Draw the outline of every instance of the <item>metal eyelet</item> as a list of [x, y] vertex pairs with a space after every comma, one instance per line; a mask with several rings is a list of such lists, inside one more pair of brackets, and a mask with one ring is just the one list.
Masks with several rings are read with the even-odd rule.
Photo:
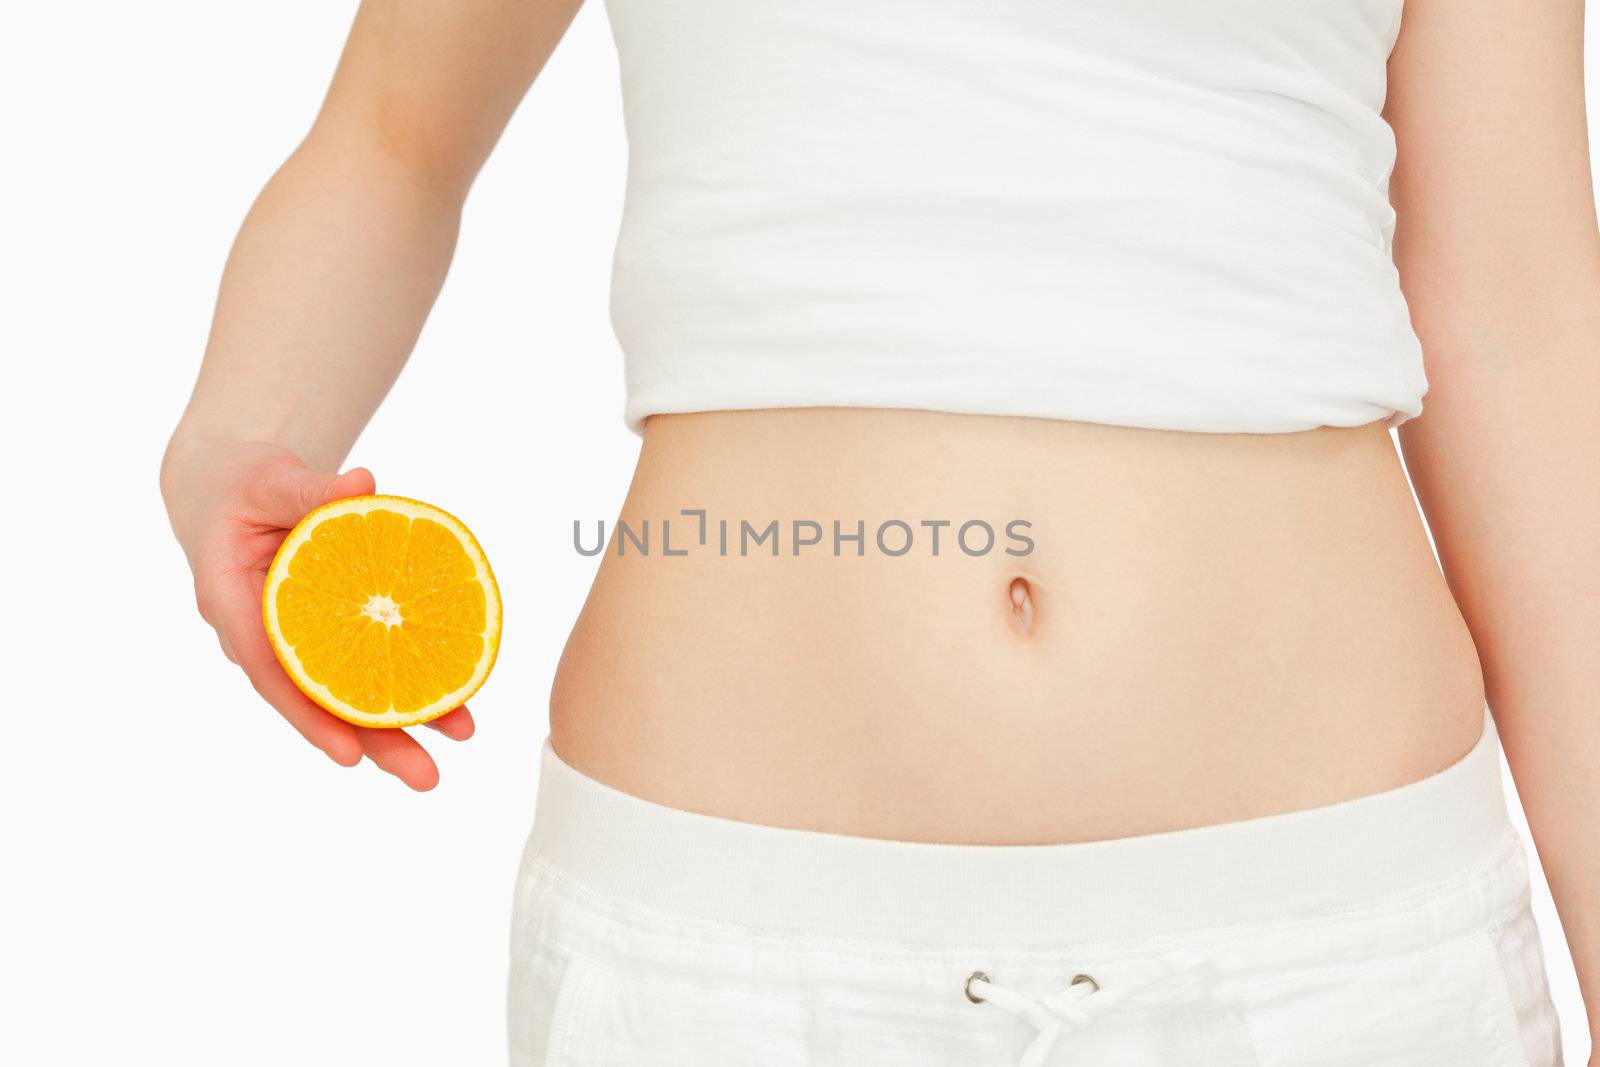
[[971, 1003], [978, 1004], [984, 1003], [985, 999], [974, 994], [972, 987], [973, 981], [991, 982], [990, 977], [983, 971], [974, 971], [966, 980], [964, 987], [964, 994]]
[[1070, 985], [1075, 986], [1082, 984], [1087, 984], [1091, 986], [1091, 992], [1098, 992], [1101, 988], [1100, 984], [1093, 976], [1081, 973], [1074, 976], [1071, 980]]

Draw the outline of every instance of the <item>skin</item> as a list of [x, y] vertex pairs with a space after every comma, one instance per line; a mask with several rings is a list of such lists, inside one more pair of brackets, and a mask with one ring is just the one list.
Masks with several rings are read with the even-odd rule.
[[1600, 455], [1600, 261], [1583, 92], [1583, 4], [1577, 0], [1529, 5], [1502, 0], [1407, 0], [1404, 27], [1391, 63], [1388, 115], [1402, 147], [1392, 190], [1398, 216], [1396, 256], [1415, 325], [1425, 345], [1431, 383], [1425, 416], [1401, 428], [1400, 439], [1448, 579], [1477, 645], [1489, 700], [1574, 959], [1594, 1036], [1600, 1020], [1600, 799], [1600, 484], [1593, 461]]
[[[654, 519], [657, 553], [607, 552], [553, 682], [550, 735], [557, 754], [592, 777], [662, 804], [757, 823], [902, 840], [1028, 845], [1117, 838], [1315, 807], [1416, 780], [1457, 760], [1481, 734], [1483, 692], [1470, 638], [1434, 561], [1391, 438], [1381, 425], [1286, 434], [1183, 434], [1055, 420], [843, 408], [653, 416], [622, 516], [635, 531]], [[925, 529], [920, 549], [899, 557], [824, 550], [663, 556], [660, 524], [690, 500], [714, 519], [883, 520], [1025, 518], [1036, 548], [1025, 557], [961, 554], [952, 526], [937, 558]], [[670, 526], [675, 546], [695, 541], [695, 527], [682, 518]]]
[[[914, 838], [1078, 840], [1293, 808], [1395, 785], [1447, 764], [1471, 743], [1486, 690], [1572, 950], [1591, 1020], [1600, 1017], [1600, 834], [1586, 814], [1600, 809], [1600, 567], [1600, 485], [1584, 461], [1600, 453], [1600, 258], [1585, 137], [1580, 1], [1408, 0], [1387, 107], [1398, 140], [1396, 257], [1432, 380], [1425, 414], [1401, 429], [1405, 457], [1445, 570], [1433, 568], [1385, 433], [1378, 426], [1251, 438], [893, 412], [716, 413], [651, 419], [624, 517], [669, 513], [691, 495], [728, 513], [923, 514], [949, 500], [1028, 516], [1062, 531], [1020, 570], [1001, 559], [957, 567], [729, 568], [694, 560], [681, 581], [608, 556], [565, 655], [552, 699], [552, 737], [563, 757], [594, 776], [681, 806], [772, 822]], [[198, 607], [260, 694], [316, 747], [346, 766], [366, 757], [416, 789], [438, 781], [431, 757], [405, 732], [360, 730], [315, 708], [281, 675], [257, 613], [263, 571], [287, 528], [319, 502], [374, 489], [369, 472], [337, 468], [404, 364], [448, 267], [464, 197], [502, 127], [572, 18], [573, 0], [367, 0], [313, 129], [252, 207], [227, 265], [203, 369], [161, 468], [169, 516], [194, 570]], [[905, 439], [942, 443], [972, 466], [867, 462]], [[763, 498], [761, 487], [799, 450], [838, 475], [824, 485], [798, 472]], [[631, 641], [623, 605], [654, 616], [683, 642]], [[731, 692], [745, 696], [738, 722], [705, 718]], [[449, 738], [472, 733], [464, 708], [433, 724]], [[1149, 607], [1128, 607], [1130, 583], [1153, 575]], [[1006, 707], [1015, 717], [974, 726], [973, 707]], [[952, 765], [984, 787], [954, 789], [936, 770]], [[1233, 671], [1226, 649], [1254, 648], [1248, 668]], [[841, 614], [856, 625], [848, 641], [829, 636]], [[731, 622], [710, 607], [739, 606]]]

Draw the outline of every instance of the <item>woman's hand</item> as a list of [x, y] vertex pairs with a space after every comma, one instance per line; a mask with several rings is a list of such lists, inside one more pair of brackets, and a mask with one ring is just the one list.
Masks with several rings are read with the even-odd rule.
[[[286, 448], [266, 442], [216, 442], [178, 436], [169, 447], [162, 469], [162, 489], [172, 526], [192, 568], [197, 606], [202, 617], [214, 628], [224, 655], [241, 667], [258, 693], [310, 742], [342, 766], [355, 766], [363, 755], [416, 790], [428, 790], [438, 783], [438, 769], [426, 750], [403, 730], [360, 728], [334, 716], [307, 698], [284, 672], [273, 651], [262, 622], [261, 599], [267, 569], [286, 534], [309, 511], [332, 500], [375, 492], [372, 473], [358, 467], [337, 475], [314, 472]], [[475, 728], [465, 705], [428, 724], [452, 740], [466, 740]]]

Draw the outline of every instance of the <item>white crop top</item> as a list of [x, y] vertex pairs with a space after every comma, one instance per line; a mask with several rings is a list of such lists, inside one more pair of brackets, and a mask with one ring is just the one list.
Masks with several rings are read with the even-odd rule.
[[1033, 416], [1180, 430], [1268, 432], [1402, 420], [1419, 413], [1427, 381], [1390, 252], [1394, 218], [1386, 192], [1396, 143], [1380, 112], [1403, 0], [606, 0], [620, 58], [630, 157], [625, 209], [614, 261], [611, 316], [625, 355], [628, 424], [637, 431], [650, 413], [799, 406], [863, 406]]

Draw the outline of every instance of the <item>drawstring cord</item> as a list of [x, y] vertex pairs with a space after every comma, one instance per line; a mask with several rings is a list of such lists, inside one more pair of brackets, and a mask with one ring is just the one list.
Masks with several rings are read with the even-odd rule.
[[1135, 964], [1104, 986], [1090, 974], [1076, 974], [1064, 990], [1038, 998], [998, 984], [982, 971], [974, 971], [964, 984], [967, 999], [976, 1004], [987, 1003], [1031, 1024], [1037, 1033], [1020, 1060], [1018, 1067], [1040, 1067], [1060, 1036], [1077, 1032], [1119, 1009], [1177, 1004], [1199, 1000], [1209, 995], [1216, 978], [1215, 966], [1206, 958], [1191, 951], [1179, 950]]

